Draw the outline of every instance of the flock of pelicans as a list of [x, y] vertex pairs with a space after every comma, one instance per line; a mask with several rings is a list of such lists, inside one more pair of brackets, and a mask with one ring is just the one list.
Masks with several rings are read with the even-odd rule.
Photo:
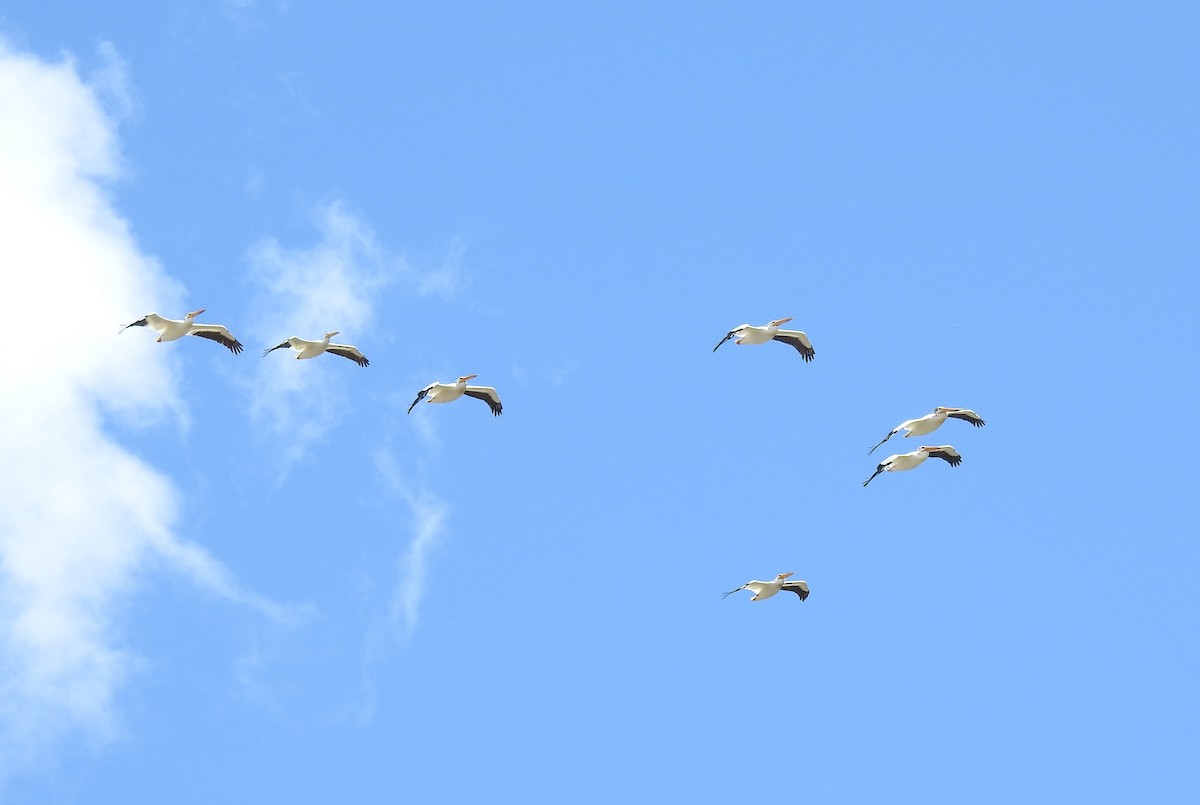
[[[153, 313], [122, 327], [121, 332], [130, 327], [145, 326], [159, 333], [158, 342], [173, 341], [188, 335], [209, 339], [223, 345], [235, 354], [241, 353], [244, 347], [224, 325], [198, 324], [193, 320], [206, 309], [200, 309], [187, 314], [183, 320], [168, 319]], [[497, 391], [491, 387], [467, 385], [476, 375], [467, 375], [450, 384], [434, 382], [419, 391], [415, 400], [408, 408], [408, 414], [422, 398], [431, 403], [448, 403], [465, 395], [486, 401], [493, 415], [499, 416], [503, 410]], [[366, 368], [370, 362], [356, 346], [331, 343], [330, 339], [340, 332], [326, 332], [323, 339], [314, 341], [293, 336], [275, 346], [264, 350], [264, 356], [277, 349], [288, 348], [295, 350], [297, 359], [312, 359], [326, 352], [347, 358]]]
[[[121, 328], [145, 326], [159, 333], [158, 342], [172, 341], [191, 335], [215, 341], [236, 354], [243, 352], [243, 345], [222, 325], [196, 323], [195, 318], [206, 311], [201, 309], [187, 314], [183, 320], [168, 319], [152, 313]], [[815, 351], [807, 335], [803, 331], [779, 329], [792, 318], [787, 317], [759, 326], [743, 324], [731, 329], [714, 348], [713, 353], [732, 338], [738, 345], [754, 345], [776, 340], [794, 347], [807, 363], [814, 359]], [[466, 375], [451, 383], [434, 382], [419, 391], [407, 414], [423, 399], [430, 403], [449, 403], [465, 395], [487, 402], [493, 415], [499, 416], [503, 410], [497, 391], [491, 387], [467, 385], [476, 375]], [[869, 451], [868, 455], [899, 432], [905, 431], [905, 437], [926, 435], [938, 429], [949, 418], [960, 419], [980, 428], [986, 423], [977, 413], [968, 409], [938, 406], [929, 414], [900, 423]], [[289, 348], [295, 351], [297, 359], [312, 359], [326, 352], [347, 358], [364, 368], [370, 363], [357, 347], [329, 342], [339, 331], [331, 331], [318, 341], [291, 337], [277, 345], [264, 350], [263, 357], [277, 349]], [[954, 468], [962, 462], [961, 456], [952, 445], [921, 446], [908, 453], [894, 454], [880, 462], [871, 476], [862, 484], [865, 488], [879, 473], [912, 470], [930, 457], [944, 459]], [[788, 581], [793, 572], [779, 574], [770, 581], [752, 580], [722, 597], [747, 589], [753, 592], [752, 601], [767, 599], [784, 590], [796, 593], [801, 601], [807, 600], [810, 590], [805, 580]]]

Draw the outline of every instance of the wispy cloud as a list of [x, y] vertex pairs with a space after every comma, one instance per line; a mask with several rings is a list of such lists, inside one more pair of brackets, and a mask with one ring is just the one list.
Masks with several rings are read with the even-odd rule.
[[[418, 266], [381, 245], [369, 224], [338, 200], [315, 211], [316, 243], [300, 247], [286, 247], [274, 238], [263, 239], [250, 249], [247, 256], [252, 278], [259, 288], [250, 334], [258, 343], [273, 346], [292, 336], [318, 340], [327, 331], [338, 330], [337, 341], [355, 343], [371, 360], [376, 311], [388, 296], [407, 296], [414, 299], [432, 296], [451, 297], [463, 286], [464, 240], [453, 240], [443, 258], [433, 267]], [[280, 351], [267, 356], [248, 390], [252, 411], [264, 428], [280, 440], [281, 478], [343, 418], [347, 409], [346, 370], [340, 359], [294, 360], [294, 353]], [[416, 391], [416, 387], [399, 392], [401, 397]]]
[[97, 95], [105, 110], [119, 118], [133, 117], [137, 111], [137, 104], [131, 89], [131, 84], [128, 66], [112, 43], [105, 40], [97, 44], [97, 53], [102, 65], [88, 77], [88, 85]]
[[408, 271], [407, 277], [417, 294], [423, 297], [432, 296], [451, 297], [459, 291], [464, 283], [463, 259], [467, 251], [467, 241], [461, 238], [457, 238], [452, 241], [446, 254], [438, 266], [425, 272]]
[[[357, 344], [370, 357], [369, 335], [379, 294], [406, 268], [403, 259], [385, 255], [366, 224], [335, 201], [317, 214], [318, 243], [303, 249], [284, 248], [276, 239], [264, 239], [250, 250], [248, 259], [260, 293], [256, 303], [255, 327], [251, 334], [261, 343], [273, 346], [292, 336], [317, 340], [330, 330], [340, 331], [337, 341]], [[277, 437], [284, 437], [280, 445], [284, 472], [326, 434], [345, 410], [346, 392], [341, 378], [349, 368], [333, 357], [297, 362], [293, 352], [280, 350], [265, 358], [250, 390], [254, 415]]]
[[221, 0], [219, 7], [221, 13], [227, 21], [231, 23], [237, 32], [243, 35], [263, 30], [271, 20], [270, 14], [283, 15], [290, 11], [291, 4], [290, 0], [278, 0], [268, 3], [255, 0]]
[[375, 467], [388, 490], [406, 505], [408, 519], [401, 534], [402, 546], [396, 556], [394, 578], [389, 582], [385, 605], [374, 612], [365, 636], [364, 662], [358, 702], [347, 708], [347, 716], [360, 727], [370, 722], [376, 710], [379, 694], [375, 666], [399, 644], [411, 638], [419, 621], [421, 604], [426, 590], [431, 555], [444, 538], [450, 508], [442, 500], [421, 485], [412, 482], [403, 475], [392, 453], [385, 449], [379, 449], [373, 455]]
[[[107, 421], [145, 423], [182, 410], [172, 353], [132, 334], [117, 335], [118, 326], [153, 309], [176, 310], [182, 306], [182, 290], [154, 260], [140, 253], [127, 224], [113, 209], [106, 183], [120, 174], [115, 122], [71, 61], [51, 64], [13, 50], [0, 40], [0, 263], [20, 274], [22, 286], [0, 296], [0, 315], [13, 332], [23, 333], [38, 348], [0, 351], [0, 558], [0, 781], [66, 734], [106, 738], [120, 730], [115, 698], [138, 662], [136, 652], [123, 645], [116, 615], [148, 571], [162, 563], [217, 594], [248, 605], [278, 619], [288, 619], [288, 611], [242, 588], [216, 559], [173, 533], [180, 503], [171, 480], [121, 446], [106, 430]], [[107, 99], [127, 97], [122, 70], [111, 70], [101, 79]], [[112, 50], [110, 66], [120, 59]]]
[[411, 538], [399, 556], [397, 580], [392, 592], [387, 619], [393, 633], [405, 637], [410, 637], [418, 622], [420, 605], [425, 589], [430, 553], [441, 543], [448, 514], [448, 507], [435, 495], [410, 483], [403, 477], [390, 453], [379, 451], [374, 456], [376, 469], [385, 480], [390, 490], [406, 503], [410, 514]]

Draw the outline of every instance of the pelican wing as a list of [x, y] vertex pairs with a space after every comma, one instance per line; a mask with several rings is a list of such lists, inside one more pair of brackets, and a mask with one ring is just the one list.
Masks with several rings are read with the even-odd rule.
[[[751, 585], [755, 582], [748, 582], [748, 583], [728, 592], [722, 594], [723, 599], [742, 590], [751, 589]], [[753, 590], [757, 595], [758, 589]]]
[[147, 326], [157, 332], [162, 333], [170, 323], [180, 323], [180, 322], [162, 317], [154, 313], [150, 313], [140, 319], [122, 327], [121, 332], [130, 327], [141, 326]]
[[194, 324], [189, 334], [214, 341], [226, 347], [234, 354], [238, 354], [243, 351], [243, 346], [224, 326], [207, 324], [199, 325]]
[[782, 590], [794, 592], [798, 595], [801, 601], [806, 600], [810, 593], [810, 591], [806, 581], [800, 580], [784, 582]]
[[410, 414], [417, 403], [427, 396], [429, 392], [437, 383], [432, 383], [418, 392], [416, 397], [413, 402], [409, 407], [406, 413]]
[[929, 456], [946, 460], [953, 467], [958, 466], [962, 461], [960, 454], [949, 444], [929, 449]]
[[780, 330], [773, 338], [774, 339], [790, 345], [796, 348], [805, 362], [811, 362], [815, 356], [815, 351], [806, 334], [802, 331]]
[[483, 400], [487, 403], [493, 415], [498, 417], [502, 412], [502, 406], [496, 390], [492, 387], [472, 386], [467, 386], [464, 392], [465, 395], [478, 399]]
[[746, 325], [742, 325], [735, 328], [728, 332], [724, 337], [713, 349], [714, 352], [727, 341], [735, 337]]
[[908, 420], [894, 428], [878, 443], [869, 451], [868, 455], [872, 454], [876, 449], [887, 441], [893, 436], [901, 430], [909, 426], [914, 420]]
[[126, 325], [121, 328], [122, 329], [118, 332], [122, 332], [130, 327], [148, 326], [148, 317], [144, 317], [141, 319]]
[[879, 463], [875, 471], [863, 484], [864, 487], [868, 485], [875, 477], [885, 471], [890, 471], [890, 467], [900, 454], [893, 454]]
[[869, 451], [869, 456], [876, 449], [893, 436], [903, 430], [907, 430], [911, 432], [905, 435], [910, 437], [913, 426], [920, 422], [925, 420], [930, 417], [921, 417], [907, 420], [906, 420], [892, 429], [884, 439]]
[[947, 413], [947, 417], [961, 419], [966, 421], [977, 427], [981, 427], [986, 424], [982, 418], [972, 410], [966, 409], [956, 409]]
[[326, 350], [327, 352], [344, 357], [353, 361], [363, 368], [369, 365], [368, 359], [355, 347], [350, 345], [330, 344]]
[[292, 347], [290, 339], [272, 347], [264, 350], [263, 353], [264, 357], [271, 352], [278, 349], [284, 348], [288, 348]]

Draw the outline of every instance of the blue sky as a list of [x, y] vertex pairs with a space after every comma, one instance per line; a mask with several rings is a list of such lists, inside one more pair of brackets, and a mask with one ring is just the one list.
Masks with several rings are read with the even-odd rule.
[[[0, 309], [19, 342], [0, 357], [0, 799], [16, 802], [415, 801], [724, 801], [757, 790], [821, 801], [1184, 801], [1200, 795], [1196, 504], [1187, 423], [1196, 393], [1199, 13], [1189, 4], [860, 4], [819, 9], [793, 4], [322, 4], [214, 2], [7, 5], [0, 13]], [[147, 329], [116, 330], [152, 310], [174, 318], [201, 306], [247, 345], [240, 357], [199, 339], [156, 345]], [[734, 325], [786, 316], [815, 343], [812, 365], [783, 345], [711, 348]], [[403, 412], [424, 384], [472, 373], [501, 393], [502, 418], [472, 399]], [[989, 422], [982, 430], [952, 420], [934, 434], [866, 451], [896, 424], [938, 405], [973, 407]], [[333, 356], [299, 362], [261, 348], [330, 330], [371, 358], [366, 370]], [[935, 462], [861, 486], [881, 457], [929, 443], [955, 445], [963, 465]], [[756, 603], [719, 593], [791, 570], [813, 591]]]

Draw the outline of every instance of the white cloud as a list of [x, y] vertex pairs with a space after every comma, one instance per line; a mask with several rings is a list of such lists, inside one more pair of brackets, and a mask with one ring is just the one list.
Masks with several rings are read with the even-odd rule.
[[[418, 297], [453, 296], [462, 285], [463, 241], [453, 241], [442, 263], [430, 269], [414, 267], [408, 260], [381, 247], [368, 223], [336, 201], [316, 211], [317, 243], [290, 249], [273, 238], [264, 239], [247, 251], [252, 278], [260, 288], [248, 333], [255, 342], [274, 346], [293, 336], [316, 340], [329, 331], [339, 331], [335, 341], [355, 344], [373, 361], [380, 340], [373, 338], [376, 313], [382, 299], [390, 292]], [[262, 429], [280, 439], [280, 479], [351, 410], [346, 387], [355, 370], [338, 357], [296, 361], [294, 351], [278, 350], [262, 361], [247, 391], [251, 399], [251, 409]], [[396, 402], [428, 382], [399, 391]], [[426, 426], [425, 436], [436, 440]], [[412, 397], [402, 400], [405, 408]]]
[[[287, 249], [271, 238], [254, 245], [248, 256], [253, 276], [262, 290], [255, 306], [254, 327], [250, 334], [261, 343], [273, 346], [293, 336], [314, 340], [335, 329], [340, 335], [334, 341], [355, 344], [371, 359], [369, 334], [379, 294], [403, 266], [402, 260], [385, 256], [368, 227], [336, 202], [318, 212], [319, 243], [309, 248]], [[253, 413], [261, 424], [283, 440], [281, 447], [284, 472], [328, 432], [346, 410], [345, 373], [358, 368], [335, 356], [297, 361], [292, 350], [280, 350], [263, 359], [250, 391]]]
[[132, 92], [128, 66], [112, 43], [107, 41], [101, 41], [97, 47], [97, 53], [103, 65], [89, 77], [88, 84], [99, 98], [105, 109], [122, 118], [132, 117], [138, 109]]
[[411, 517], [412, 538], [398, 558], [398, 577], [391, 598], [387, 619], [393, 633], [410, 637], [418, 621], [420, 603], [425, 591], [427, 572], [430, 554], [440, 543], [445, 530], [448, 508], [441, 500], [426, 490], [414, 489], [402, 476], [392, 456], [380, 450], [375, 455], [375, 466], [391, 489], [407, 504]]
[[[115, 211], [105, 182], [120, 175], [115, 126], [93, 87], [80, 78], [73, 62], [50, 63], [16, 52], [0, 39], [0, 236], [0, 259], [9, 283], [0, 300], [0, 314], [9, 330], [27, 340], [21, 349], [0, 350], [0, 605], [0, 780], [36, 758], [64, 734], [104, 739], [120, 731], [116, 697], [139, 662], [135, 652], [123, 646], [118, 621], [123, 606], [156, 563], [180, 571], [202, 587], [282, 619], [287, 611], [241, 588], [219, 561], [173, 534], [179, 503], [171, 480], [123, 448], [105, 430], [109, 418], [130, 424], [159, 421], [183, 411], [173, 350], [157, 348], [141, 329], [118, 335], [118, 327], [151, 310], [182, 310], [183, 292], [155, 260], [140, 253], [127, 223]], [[128, 97], [119, 58], [112, 50], [102, 77], [106, 98]]]
[[269, 16], [272, 11], [278, 15], [286, 14], [290, 9], [290, 0], [279, 0], [275, 3], [267, 4], [261, 3], [256, 0], [221, 0], [219, 8], [222, 14], [234, 27], [242, 35], [264, 30], [270, 20]]
[[411, 274], [409, 278], [419, 296], [436, 296], [451, 297], [459, 290], [463, 283], [462, 261], [467, 251], [467, 244], [462, 238], [453, 240], [448, 252], [441, 264], [433, 270], [419, 274]]

